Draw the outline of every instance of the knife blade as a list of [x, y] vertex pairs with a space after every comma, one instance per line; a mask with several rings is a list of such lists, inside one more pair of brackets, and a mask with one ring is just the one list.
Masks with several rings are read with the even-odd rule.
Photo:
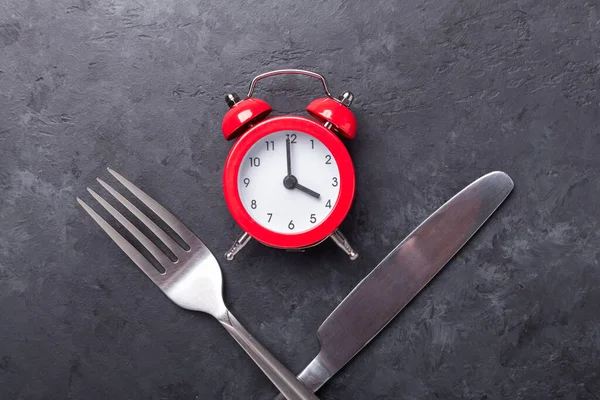
[[[351, 292], [327, 318], [319, 328], [317, 334], [320, 344], [320, 352], [297, 377], [310, 389], [316, 391], [348, 362], [382, 330], [427, 284], [449, 261], [505, 200], [514, 187], [512, 179], [503, 172], [495, 171], [481, 177], [458, 193], [426, 219], [377, 265]], [[280, 394], [274, 399], [281, 400], [286, 399]]]

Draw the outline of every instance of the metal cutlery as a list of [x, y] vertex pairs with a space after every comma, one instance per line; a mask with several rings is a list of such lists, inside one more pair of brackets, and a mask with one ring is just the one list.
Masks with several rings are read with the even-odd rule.
[[[502, 203], [515, 186], [510, 177], [502, 172], [492, 172], [476, 180], [448, 201], [430, 216], [410, 234], [363, 279], [327, 318], [319, 328], [317, 334], [321, 347], [320, 352], [297, 377], [315, 392], [348, 362], [382, 330], [424, 287], [462, 247]], [[275, 400], [281, 400], [287, 397], [280, 394]]]
[[187, 249], [182, 246], [116, 190], [99, 178], [98, 181], [116, 200], [134, 215], [168, 248], [176, 258], [175, 262], [116, 209], [92, 189], [88, 188], [89, 193], [145, 248], [165, 270], [160, 273], [145, 256], [81, 199], [76, 199], [82, 207], [129, 257], [163, 292], [168, 298], [181, 307], [189, 310], [206, 312], [216, 318], [255, 362], [286, 398], [297, 400], [317, 400], [318, 398], [309, 390], [245, 329], [225, 306], [222, 294], [222, 277], [219, 264], [213, 255], [200, 239], [173, 215], [158, 203], [122, 176], [109, 168], [109, 172], [136, 197], [143, 203], [185, 242]]

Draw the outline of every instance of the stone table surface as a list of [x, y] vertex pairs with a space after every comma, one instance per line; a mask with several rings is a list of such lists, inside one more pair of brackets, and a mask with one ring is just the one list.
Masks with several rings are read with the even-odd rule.
[[[504, 170], [515, 180], [515, 190], [500, 209], [455, 258], [379, 336], [319, 392], [321, 399], [600, 399], [600, 111], [600, 4], [593, 0], [432, 0], [203, 2], [186, 0], [0, 0], [0, 399], [270, 399], [277, 391], [216, 321], [209, 316], [178, 309], [144, 276], [74, 202], [77, 195], [90, 200], [85, 187], [98, 188], [95, 177], [109, 178], [106, 166], [121, 172], [181, 218], [218, 255], [223, 269], [227, 304], [253, 334], [295, 373], [318, 353], [317, 328], [346, 295], [404, 236], [461, 188], [491, 170]], [[346, 142], [356, 167], [357, 193], [353, 207], [341, 228], [362, 255], [352, 263], [330, 242], [298, 255], [252, 243], [231, 263], [222, 256], [240, 230], [224, 204], [221, 183], [224, 161], [231, 146], [220, 134], [226, 92], [244, 93], [254, 75], [279, 68], [304, 68], [325, 74], [335, 95], [349, 89], [357, 96], [353, 107], [359, 126], [356, 140]], [[286, 77], [261, 83], [256, 95], [270, 102], [277, 114], [298, 113], [323, 90], [308, 78]]]

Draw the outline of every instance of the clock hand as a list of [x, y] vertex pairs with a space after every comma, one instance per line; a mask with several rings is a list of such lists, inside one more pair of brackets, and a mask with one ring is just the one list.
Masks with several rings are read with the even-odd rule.
[[291, 146], [289, 136], [286, 140], [286, 148], [287, 168], [287, 177], [291, 177], [292, 176], [291, 163]]
[[298, 183], [296, 183], [295, 186], [295, 188], [309, 195], [318, 199], [320, 198], [320, 194], [310, 189], [309, 189]]
[[286, 147], [287, 169], [287, 175], [283, 181], [284, 186], [288, 189], [298, 189], [303, 192], [309, 195], [318, 199], [320, 198], [320, 194], [299, 184], [296, 177], [292, 175], [291, 164], [291, 143], [289, 137], [286, 140]]
[[298, 183], [298, 182], [297, 178], [293, 175], [289, 176], [284, 177], [283, 182], [284, 187], [289, 190], [297, 189], [309, 195], [318, 199], [320, 198], [320, 194]]

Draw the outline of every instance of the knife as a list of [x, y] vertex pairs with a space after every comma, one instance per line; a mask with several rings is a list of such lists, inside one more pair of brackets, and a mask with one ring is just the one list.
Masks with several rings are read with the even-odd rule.
[[[497, 209], [513, 189], [514, 184], [510, 177], [503, 172], [496, 171], [483, 176], [469, 185], [453, 197], [425, 220], [377, 265], [351, 292], [327, 318], [319, 328], [317, 334], [320, 344], [320, 352], [298, 376], [299, 380], [315, 392], [346, 364], [365, 346], [400, 312], [447, 263]], [[274, 400], [285, 400], [284, 396], [280, 394]]]

